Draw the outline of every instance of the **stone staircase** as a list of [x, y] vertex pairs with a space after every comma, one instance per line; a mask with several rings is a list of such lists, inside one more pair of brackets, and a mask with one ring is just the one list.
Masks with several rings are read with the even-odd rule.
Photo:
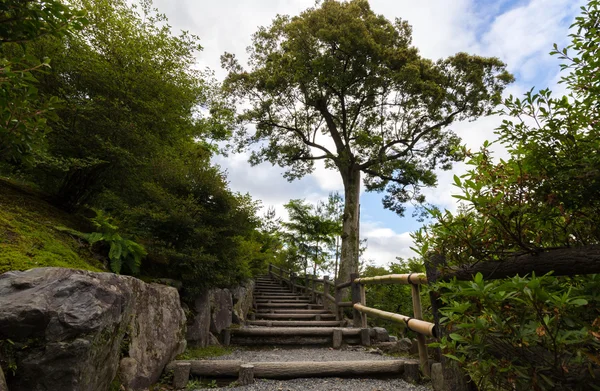
[[[292, 352], [297, 348], [313, 347], [314, 356], [324, 349], [335, 352], [346, 345], [370, 345], [372, 338], [378, 340], [372, 329], [365, 329], [345, 327], [346, 322], [327, 309], [313, 297], [294, 291], [268, 275], [259, 277], [255, 280], [254, 301], [253, 311], [249, 315], [246, 326], [227, 330], [225, 344], [259, 347], [255, 352], [269, 352], [265, 348], [283, 345], [279, 352]], [[185, 360], [172, 362], [167, 368], [174, 371], [174, 385], [183, 387], [190, 375], [213, 378], [236, 378], [239, 385], [251, 384], [255, 378], [282, 379], [313, 377], [390, 377], [395, 378], [400, 377], [413, 382], [419, 380], [419, 363], [414, 360], [396, 359], [374, 360], [365, 352], [362, 360], [339, 360], [336, 353], [328, 360], [276, 361], [252, 360]]]
[[343, 342], [347, 344], [360, 344], [361, 329], [343, 327], [346, 321], [336, 319], [336, 315], [329, 311], [321, 303], [316, 303], [314, 298], [293, 291], [267, 276], [257, 277], [254, 293], [254, 313], [250, 314], [246, 327], [231, 330], [231, 343], [237, 345], [328, 345], [338, 349]]

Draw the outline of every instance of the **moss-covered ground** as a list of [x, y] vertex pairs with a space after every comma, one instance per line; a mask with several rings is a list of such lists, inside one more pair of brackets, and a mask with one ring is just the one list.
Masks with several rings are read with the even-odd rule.
[[83, 217], [75, 214], [70, 214], [55, 207], [45, 200], [44, 195], [26, 187], [4, 179], [0, 178], [0, 274], [12, 270], [25, 270], [37, 267], [53, 266], [98, 271], [103, 271], [102, 263], [97, 260], [88, 245], [68, 234], [55, 229], [60, 226], [83, 231], [89, 231], [88, 221]]

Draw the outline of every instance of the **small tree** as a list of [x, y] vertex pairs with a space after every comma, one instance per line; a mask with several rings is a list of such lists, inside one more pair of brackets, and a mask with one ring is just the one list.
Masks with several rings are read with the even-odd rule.
[[344, 210], [340, 278], [346, 280], [358, 269], [359, 249], [359, 203], [361, 172], [368, 190], [388, 191], [383, 204], [402, 216], [407, 201], [424, 202], [421, 187], [436, 185], [435, 168], [448, 169], [460, 155], [455, 151], [460, 139], [446, 127], [456, 120], [474, 119], [487, 114], [500, 100], [502, 90], [512, 78], [500, 60], [461, 53], [435, 62], [421, 57], [416, 48], [411, 46], [411, 26], [399, 19], [392, 22], [372, 11], [367, 0], [336, 1], [324, 0], [319, 7], [310, 8], [297, 17], [277, 16], [270, 27], [261, 27], [253, 37], [253, 44], [248, 48], [250, 69], [246, 71], [231, 53], [222, 56], [222, 64], [229, 72], [224, 86], [234, 97], [241, 98], [249, 107], [239, 116], [242, 123], [255, 123], [256, 132], [240, 132], [241, 148], [258, 143], [260, 148], [253, 150], [250, 161], [255, 165], [265, 160], [289, 169], [284, 175], [291, 181], [314, 171], [314, 161], [324, 160], [326, 167], [339, 171], [344, 185]]

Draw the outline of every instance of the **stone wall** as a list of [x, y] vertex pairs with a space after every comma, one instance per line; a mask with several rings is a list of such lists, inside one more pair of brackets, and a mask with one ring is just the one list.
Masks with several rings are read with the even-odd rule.
[[254, 281], [249, 281], [233, 289], [211, 289], [198, 296], [190, 307], [190, 312], [188, 317], [187, 332], [186, 338], [189, 344], [196, 347], [204, 347], [217, 343], [218, 337], [224, 329], [230, 327], [232, 323], [239, 324], [244, 324], [249, 310], [252, 306], [253, 297]]
[[128, 390], [142, 390], [157, 381], [165, 365], [185, 349], [185, 316], [180, 304], [177, 289], [162, 285], [145, 283], [132, 277], [60, 268], [39, 268], [21, 272], [8, 272], [0, 275], [0, 350], [4, 363], [11, 361], [16, 367], [16, 374], [5, 373], [10, 391], [35, 391], [50, 390], [73, 391], [106, 391], [117, 375]]

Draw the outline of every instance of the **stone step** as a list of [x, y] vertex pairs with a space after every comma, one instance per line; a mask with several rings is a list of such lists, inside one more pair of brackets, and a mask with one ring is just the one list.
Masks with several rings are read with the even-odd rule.
[[269, 308], [290, 309], [294, 308], [311, 309], [324, 309], [324, 306], [322, 305], [306, 303], [257, 303], [257, 308]]
[[305, 303], [310, 303], [310, 299], [298, 299], [300, 298], [292, 299], [288, 298], [284, 299], [261, 298], [260, 298], [257, 298], [256, 301], [257, 304], [266, 303], [278, 303], [283, 304], [290, 303], [288, 304]]
[[317, 320], [318, 316], [321, 320], [335, 320], [335, 315], [326, 313], [324, 314], [298, 313], [256, 313], [254, 315], [256, 320], [290, 320], [294, 319], [313, 320]]
[[306, 321], [272, 320], [255, 320], [253, 321], [247, 321], [248, 325], [260, 326], [271, 327], [340, 327], [345, 322], [341, 321], [322, 321], [324, 320], [318, 321], [319, 320], [311, 321]]
[[307, 296], [290, 293], [272, 294], [274, 295], [268, 294], [255, 293], [253, 297], [260, 298], [295, 298], [295, 297], [308, 299], [309, 297]]
[[259, 314], [262, 313], [275, 313], [279, 314], [279, 313], [283, 314], [287, 313], [298, 314], [332, 314], [329, 310], [323, 309], [268, 309], [262, 309], [255, 312]]

